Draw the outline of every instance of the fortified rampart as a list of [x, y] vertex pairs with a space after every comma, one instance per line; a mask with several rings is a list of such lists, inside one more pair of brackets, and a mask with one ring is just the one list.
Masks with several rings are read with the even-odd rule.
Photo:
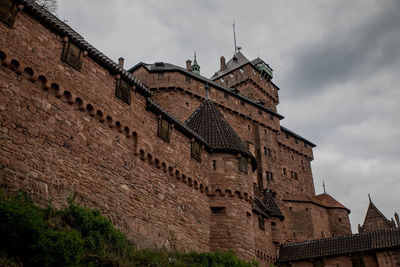
[[[242, 54], [234, 55], [244, 64], [232, 69], [236, 63], [234, 58], [210, 80], [183, 68], [167, 63], [146, 64], [142, 63], [127, 71], [89, 44], [70, 27], [30, 0], [8, 1], [0, 10], [0, 176], [2, 186], [8, 190], [28, 190], [37, 202], [44, 204], [51, 200], [56, 207], [65, 205], [68, 197], [85, 205], [98, 208], [140, 246], [164, 247], [171, 250], [189, 251], [232, 250], [245, 259], [257, 258], [264, 267], [276, 261], [278, 245], [291, 241], [300, 241], [319, 237], [323, 230], [325, 236], [346, 234], [349, 230], [348, 210], [333, 199], [315, 195], [311, 166], [314, 144], [280, 125], [281, 115], [277, 113], [278, 95], [279, 88], [271, 81], [270, 71], [260, 58], [248, 63]], [[298, 201], [306, 197], [309, 201]]]

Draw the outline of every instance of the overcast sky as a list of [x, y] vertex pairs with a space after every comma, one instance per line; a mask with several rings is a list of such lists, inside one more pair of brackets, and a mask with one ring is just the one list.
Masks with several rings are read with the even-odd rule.
[[235, 19], [237, 41], [244, 55], [251, 60], [260, 55], [274, 70], [274, 82], [281, 88], [278, 112], [286, 117], [280, 123], [318, 145], [314, 150], [315, 159], [312, 163], [316, 192], [322, 193], [322, 180], [326, 181], [326, 191], [351, 210], [350, 218], [354, 232], [358, 223], [362, 224], [368, 204], [368, 192], [378, 208], [390, 219], [395, 211], [400, 211], [400, 118], [400, 0], [351, 0], [264, 1], [158, 0], [133, 1], [129, 0], [59, 0], [58, 15], [83, 36], [86, 40], [115, 61], [121, 56], [125, 58], [125, 68], [129, 68], [141, 61], [148, 63], [163, 61], [184, 67], [186, 59], [192, 59], [194, 50], [203, 76], [210, 77], [219, 69], [219, 57], [223, 55], [228, 59], [232, 57], [233, 49], [232, 19]]

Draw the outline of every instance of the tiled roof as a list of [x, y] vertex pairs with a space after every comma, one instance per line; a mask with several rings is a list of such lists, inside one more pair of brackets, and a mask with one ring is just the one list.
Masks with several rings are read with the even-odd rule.
[[350, 214], [350, 210], [348, 209], [328, 194], [324, 193], [319, 195], [314, 196], [310, 196], [303, 194], [288, 194], [284, 195], [283, 200], [283, 201], [300, 202], [307, 202], [311, 203], [327, 208], [338, 208], [347, 210]]
[[281, 130], [290, 134], [302, 141], [307, 143], [308, 144], [312, 147], [316, 147], [316, 145], [315, 144], [311, 142], [299, 135], [295, 133], [287, 128], [283, 126], [281, 126]]
[[[369, 201], [369, 205], [364, 221], [363, 226], [365, 225], [368, 220], [369, 219], [378, 217], [382, 220], [381, 221], [385, 222], [387, 228], [394, 228], [395, 226], [391, 221], [387, 219], [385, 215], [375, 206], [371, 200]], [[364, 230], [366, 230], [365, 228]]]
[[272, 192], [266, 191], [263, 196], [263, 201], [267, 208], [271, 211], [271, 215], [277, 217], [283, 218], [284, 217], [282, 213], [274, 199], [271, 193]]
[[323, 239], [313, 240], [302, 242], [285, 244], [280, 246], [278, 262], [283, 262], [296, 261], [315, 258], [331, 256], [362, 252], [380, 249], [399, 248], [400, 246], [400, 228], [394, 228], [396, 229], [383, 230], [358, 234], [335, 237]]
[[136, 86], [136, 90], [146, 96], [151, 96], [152, 94], [141, 81], [131, 74], [125, 70], [86, 41], [85, 41], [83, 37], [76, 32], [69, 26], [45, 9], [36, 4], [34, 0], [22, 0], [20, 1], [24, 6], [23, 11], [31, 15], [54, 32], [62, 36], [68, 37], [70, 41], [82, 49], [87, 51], [89, 57], [90, 57], [99, 64], [108, 69], [111, 73], [118, 74], [130, 83]]
[[224, 92], [238, 98], [243, 101], [250, 104], [255, 106], [260, 109], [268, 113], [272, 114], [280, 119], [285, 117], [270, 109], [256, 101], [254, 101], [238, 93], [230, 88], [221, 85], [209, 79], [197, 74], [187, 70], [187, 69], [168, 63], [162, 62], [158, 62], [153, 64], [149, 64], [141, 62], [128, 70], [128, 72], [133, 73], [137, 69], [143, 66], [150, 72], [168, 72], [175, 71], [183, 73], [189, 76], [193, 79], [196, 79], [205, 83], [207, 83], [211, 86], [215, 87]]
[[243, 66], [248, 63], [252, 64], [251, 63], [239, 50], [226, 64], [226, 68], [222, 70], [217, 71], [211, 78], [211, 80], [215, 80], [224, 75], [238, 68]]
[[274, 217], [278, 217], [281, 219], [285, 218], [284, 217], [281, 211], [273, 198], [271, 193], [269, 191], [265, 191], [262, 196], [261, 198], [257, 197], [255, 197], [255, 201], [253, 209], [256, 212], [266, 217], [270, 217], [270, 216]]
[[185, 122], [187, 126], [197, 133], [208, 143], [211, 148], [212, 152], [224, 152], [238, 154], [238, 153], [251, 159], [253, 170], [257, 164], [255, 158], [244, 144], [236, 133], [218, 110], [215, 104], [210, 99], [206, 98], [202, 103]]

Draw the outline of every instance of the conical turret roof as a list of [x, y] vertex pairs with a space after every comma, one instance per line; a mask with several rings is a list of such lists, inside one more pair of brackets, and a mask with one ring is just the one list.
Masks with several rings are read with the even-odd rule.
[[185, 124], [204, 139], [209, 145], [211, 149], [211, 152], [223, 152], [235, 154], [241, 153], [241, 155], [251, 159], [253, 169], [256, 169], [256, 161], [254, 157], [236, 133], [218, 110], [214, 102], [207, 98], [203, 102], [186, 121]]

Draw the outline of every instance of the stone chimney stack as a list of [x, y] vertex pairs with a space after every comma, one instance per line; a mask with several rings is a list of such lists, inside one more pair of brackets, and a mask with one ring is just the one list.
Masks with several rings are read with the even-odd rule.
[[226, 57], [222, 56], [220, 58], [220, 70], [222, 70], [226, 69], [226, 65], [225, 58]]
[[188, 71], [192, 71], [191, 60], [187, 60], [186, 63], [186, 68]]
[[124, 58], [122, 57], [121, 56], [118, 60], [118, 67], [119, 65], [122, 69], [124, 66]]

